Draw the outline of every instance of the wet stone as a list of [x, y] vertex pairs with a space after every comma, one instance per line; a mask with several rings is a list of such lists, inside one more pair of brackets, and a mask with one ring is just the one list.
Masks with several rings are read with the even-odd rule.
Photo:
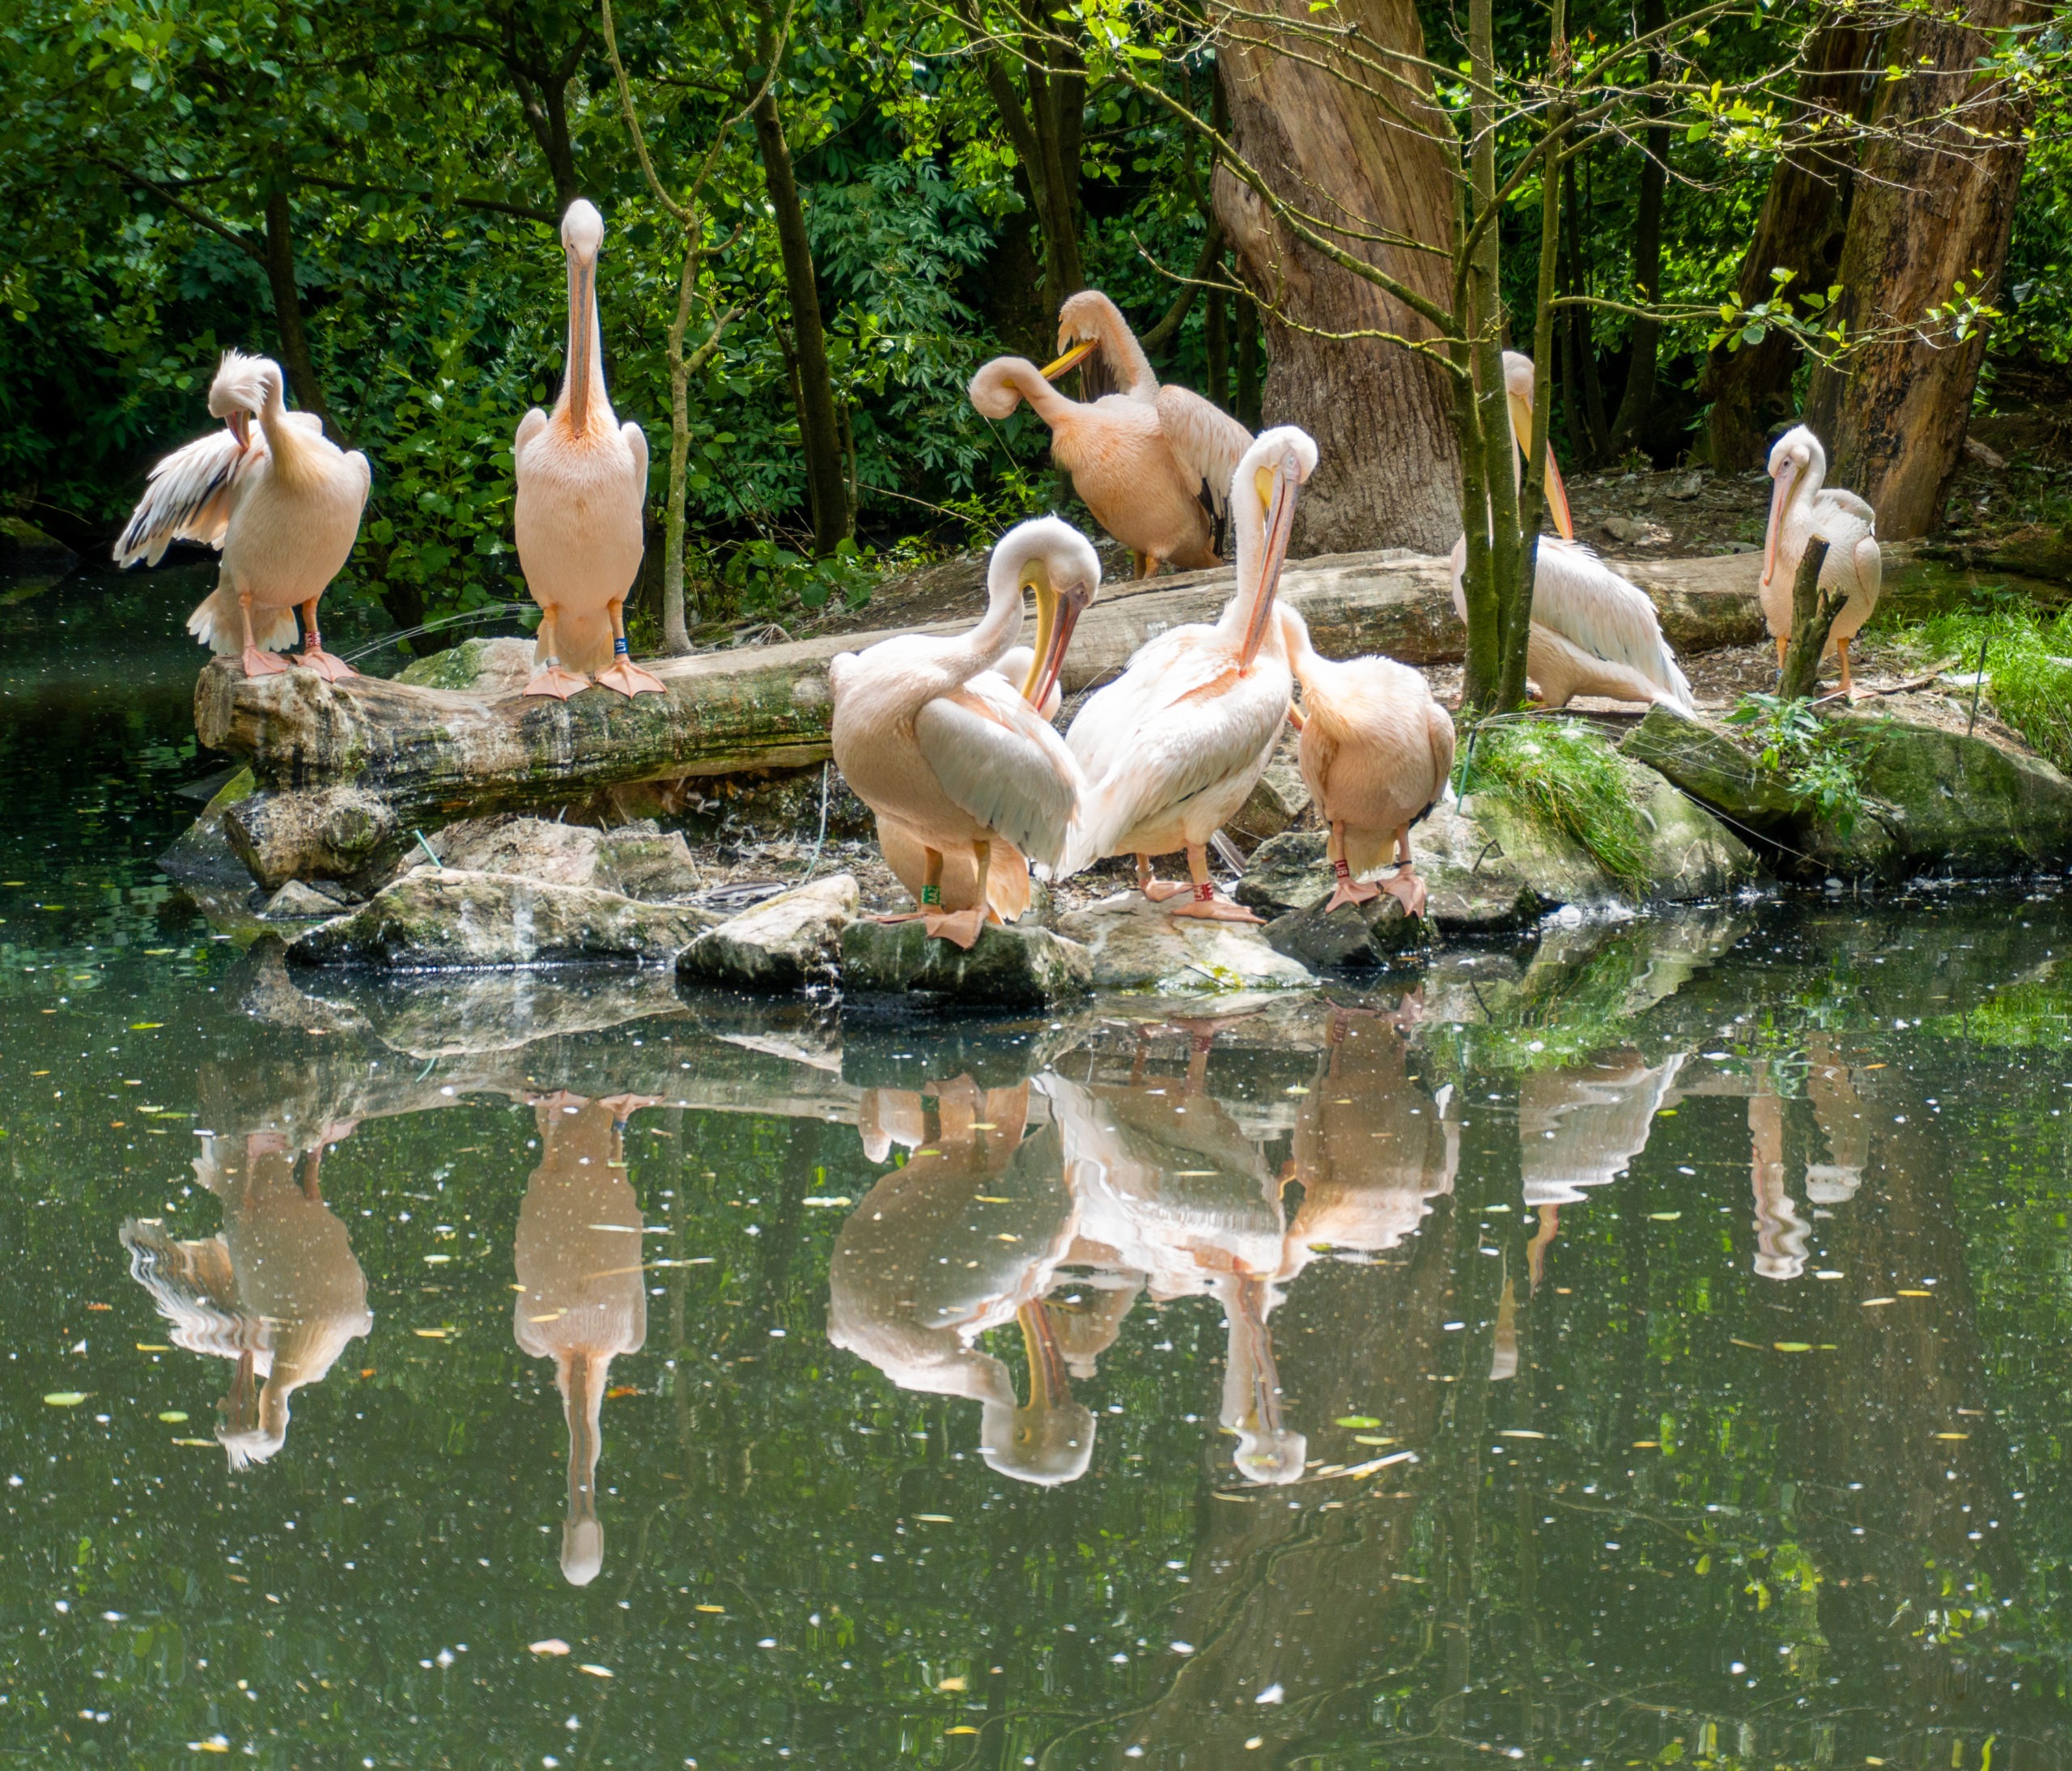
[[841, 957], [844, 996], [898, 996], [1008, 1010], [1039, 1007], [1085, 995], [1095, 985], [1095, 964], [1085, 946], [1026, 922], [1013, 926], [987, 925], [970, 950], [928, 935], [919, 919], [893, 924], [853, 920], [841, 932]]
[[341, 913], [341, 905], [328, 895], [301, 881], [291, 881], [269, 898], [258, 914], [269, 921], [333, 917]]
[[686, 982], [769, 994], [795, 991], [817, 978], [834, 976], [841, 959], [843, 932], [859, 913], [859, 890], [855, 877], [844, 873], [765, 900], [697, 937], [677, 959], [678, 975]]
[[1269, 945], [1259, 924], [1237, 924], [1174, 916], [1167, 908], [1132, 891], [1118, 894], [1062, 918], [1059, 932], [1090, 950], [1093, 984], [1101, 989], [1153, 989], [1172, 992], [1305, 987], [1316, 981], [1307, 967]]
[[1424, 918], [1409, 916], [1398, 898], [1386, 893], [1360, 904], [1344, 904], [1326, 915], [1320, 905], [1289, 911], [1265, 925], [1263, 937], [1276, 950], [1314, 971], [1370, 967], [1424, 953], [1433, 943], [1433, 925]]

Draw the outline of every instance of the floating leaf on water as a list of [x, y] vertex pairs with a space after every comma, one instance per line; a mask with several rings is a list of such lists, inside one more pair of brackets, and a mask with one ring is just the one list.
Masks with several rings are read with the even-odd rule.
[[1505, 1438], [1534, 1440], [1544, 1440], [1548, 1436], [1545, 1433], [1531, 1429], [1500, 1429], [1498, 1436]]
[[550, 1637], [535, 1641], [529, 1645], [529, 1651], [536, 1655], [546, 1656], [565, 1656], [571, 1652], [570, 1646], [566, 1641], [556, 1637]]
[[939, 1692], [962, 1692], [967, 1688], [967, 1680], [962, 1676], [945, 1677], [938, 1682], [935, 1688]]
[[432, 1253], [422, 1257], [427, 1264], [439, 1264], [449, 1263], [453, 1258], [451, 1255], [442, 1253]]
[[214, 1448], [215, 1442], [212, 1440], [196, 1438], [175, 1438], [170, 1442], [176, 1446], [209, 1448]]
[[974, 1735], [979, 1731], [976, 1727], [967, 1725], [957, 1725], [945, 1730], [945, 1737], [960, 1735]]
[[1922, 1298], [1932, 1297], [1934, 1294], [1932, 1291], [1923, 1289], [1900, 1289], [1897, 1293], [1898, 1297]]
[[579, 1663], [579, 1670], [592, 1676], [605, 1679], [613, 1679], [615, 1675], [610, 1669], [595, 1663]]
[[954, 1523], [953, 1516], [934, 1513], [924, 1513], [914, 1515], [917, 1521], [929, 1523]]
[[725, 1607], [716, 1604], [700, 1604], [694, 1607], [698, 1612], [710, 1614], [724, 1615]]
[[1947, 1431], [1936, 1433], [1933, 1437], [1938, 1440], [1951, 1441], [1960, 1441], [1968, 1440], [1970, 1436], [1968, 1433], [1964, 1432]]
[[160, 1353], [172, 1351], [170, 1344], [138, 1343], [134, 1344], [137, 1351], [149, 1353]]
[[1781, 1353], [1797, 1353], [1813, 1350], [1811, 1344], [1791, 1341], [1779, 1341], [1773, 1344], [1774, 1349]]
[[87, 1399], [88, 1392], [60, 1391], [46, 1394], [43, 1398], [44, 1403], [53, 1407], [68, 1408], [77, 1406]]
[[219, 1735], [205, 1740], [187, 1742], [187, 1750], [196, 1752], [229, 1753], [230, 1747], [227, 1737]]
[[[810, 1208], [847, 1208], [853, 1203], [849, 1196], [814, 1196], [807, 1197], [802, 1202], [805, 1206]], [[1004, 1201], [988, 1200], [987, 1203], [998, 1203]]]
[[1361, 1415], [1350, 1415], [1336, 1418], [1335, 1424], [1342, 1427], [1357, 1429], [1372, 1429], [1382, 1424], [1378, 1418]]
[[452, 1331], [444, 1327], [435, 1328], [418, 1328], [412, 1331], [415, 1336], [423, 1338], [447, 1338]]
[[1396, 1444], [1399, 1442], [1395, 1437], [1364, 1434], [1355, 1434], [1354, 1442], [1364, 1445], [1379, 1447]]
[[178, 1410], [168, 1410], [158, 1413], [157, 1419], [163, 1424], [183, 1424], [190, 1418], [187, 1412]]
[[130, 1030], [157, 1030], [163, 1027], [163, 1023], [141, 1022], [130, 1024]]
[[1862, 1300], [1862, 1307], [1870, 1307], [1890, 1305], [1897, 1302], [1894, 1297], [1882, 1297]]
[[1678, 1221], [1682, 1215], [1679, 1210], [1649, 1213], [1649, 1217], [1650, 1221], [1669, 1222]]

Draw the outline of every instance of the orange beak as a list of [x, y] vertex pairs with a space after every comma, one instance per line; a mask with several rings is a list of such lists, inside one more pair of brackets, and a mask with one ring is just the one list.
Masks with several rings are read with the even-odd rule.
[[1047, 380], [1055, 380], [1068, 372], [1098, 347], [1098, 340], [1084, 340], [1074, 345], [1054, 361], [1042, 368], [1041, 373]]
[[[1575, 539], [1572, 514], [1565, 486], [1551, 442], [1548, 448], [1544, 486], [1549, 514], [1561, 538], [1572, 541]], [[1533, 412], [1531, 401], [1514, 395], [1509, 400], [1515, 448], [1522, 463], [1530, 446]]]
[[1800, 470], [1797, 462], [1788, 458], [1783, 471], [1776, 475], [1766, 531], [1764, 568], [1760, 582], [1766, 589], [1773, 580], [1777, 563], [1782, 517], [1790, 501]]
[[1241, 670], [1248, 669], [1263, 644], [1265, 634], [1273, 618], [1273, 604], [1289, 548], [1297, 491], [1293, 457], [1286, 456], [1272, 471], [1270, 484], [1264, 489], [1267, 505], [1261, 585], [1244, 638], [1240, 663]]
[[[1083, 584], [1076, 584], [1057, 593], [1055, 614], [1048, 626], [1048, 643], [1036, 658], [1029, 683], [1025, 686], [1025, 698], [1040, 711], [1059, 682], [1064, 660], [1078, 618], [1093, 598], [1091, 588]], [[1039, 618], [1039, 627], [1045, 625]]]
[[250, 440], [250, 415], [241, 409], [229, 414], [227, 422], [237, 442], [239, 450], [241, 454], [248, 449]]

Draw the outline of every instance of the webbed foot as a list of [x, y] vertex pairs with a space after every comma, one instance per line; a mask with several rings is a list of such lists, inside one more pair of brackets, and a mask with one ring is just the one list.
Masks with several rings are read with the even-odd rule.
[[565, 701], [573, 695], [591, 686], [590, 680], [582, 675], [555, 664], [547, 665], [536, 671], [522, 693], [528, 697], [550, 697]]

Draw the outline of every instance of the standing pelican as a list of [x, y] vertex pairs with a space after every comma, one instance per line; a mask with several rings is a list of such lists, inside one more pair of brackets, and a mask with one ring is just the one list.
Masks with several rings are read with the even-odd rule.
[[604, 378], [594, 276], [605, 229], [597, 208], [580, 197], [569, 206], [560, 231], [567, 262], [569, 311], [565, 375], [552, 414], [534, 407], [520, 420], [515, 441], [515, 531], [521, 568], [542, 615], [536, 643], [536, 669], [524, 693], [565, 699], [595, 682], [625, 695], [664, 690], [661, 681], [630, 660], [622, 606], [640, 566], [649, 455], [644, 435], [635, 422], [616, 424]]
[[[1662, 632], [1655, 609], [1647, 595], [1576, 541], [1567, 496], [1549, 445], [1546, 488], [1549, 509], [1560, 537], [1539, 538], [1526, 667], [1544, 706], [1560, 708], [1577, 694], [1651, 703], [1664, 701], [1688, 709], [1693, 705], [1689, 686]], [[1528, 446], [1532, 427], [1534, 364], [1520, 353], [1506, 351], [1503, 357], [1507, 397], [1515, 446], [1521, 457]], [[1464, 535], [1451, 555], [1451, 579], [1455, 609], [1466, 622]]]
[[[1211, 402], [1183, 388], [1160, 385], [1145, 355], [1115, 304], [1098, 291], [1086, 290], [1071, 296], [1060, 308], [1057, 360], [1040, 369], [1023, 358], [1001, 357], [983, 364], [969, 386], [973, 406], [988, 418], [1004, 419], [1025, 399], [1052, 431], [1054, 460], [1072, 475], [1075, 491], [1104, 529], [1132, 551], [1136, 578], [1150, 577], [1166, 562], [1184, 570], [1219, 565], [1217, 541], [1233, 469], [1252, 439], [1244, 428]], [[1072, 401], [1049, 385], [1051, 380], [1081, 364], [1086, 402]]]
[[1237, 592], [1215, 624], [1188, 624], [1170, 630], [1137, 651], [1123, 676], [1089, 698], [1074, 720], [1067, 740], [1085, 779], [1064, 872], [1069, 873], [1110, 854], [1135, 854], [1140, 890], [1158, 902], [1188, 890], [1153, 879], [1151, 856], [1185, 850], [1192, 892], [1173, 914], [1230, 921], [1258, 922], [1258, 916], [1214, 894], [1205, 850], [1212, 835], [1239, 809], [1271, 759], [1289, 709], [1293, 681], [1274, 603], [1299, 489], [1315, 468], [1317, 448], [1307, 434], [1290, 426], [1267, 431], [1242, 455], [1233, 478], [1231, 500], [1237, 550]]
[[[1326, 819], [1335, 887], [1323, 911], [1371, 899], [1384, 890], [1397, 897], [1410, 915], [1421, 915], [1428, 894], [1412, 864], [1409, 830], [1443, 795], [1456, 750], [1454, 724], [1417, 670], [1374, 655], [1341, 661], [1325, 660], [1313, 649], [1303, 618], [1285, 605], [1277, 609], [1294, 674], [1302, 690], [1299, 765], [1306, 786]], [[1383, 886], [1365, 883], [1361, 876], [1385, 864], [1393, 845], [1399, 864], [1395, 876]]]
[[[1064, 742], [1038, 711], [1055, 684], [1074, 624], [1098, 591], [1099, 559], [1082, 534], [1055, 517], [1018, 525], [995, 546], [989, 567], [987, 613], [963, 636], [905, 635], [832, 660], [828, 671], [834, 704], [830, 741], [834, 759], [853, 791], [877, 813], [881, 830], [897, 826], [901, 843], [919, 847], [923, 861], [917, 911], [895, 920], [919, 917], [928, 932], [969, 949], [995, 912], [990, 907], [989, 873], [996, 842], [1004, 838], [1020, 855], [1055, 864], [1063, 852], [1076, 797], [1078, 772]], [[1023, 588], [1037, 591], [1039, 650], [1025, 698], [994, 669], [1020, 628]], [[970, 856], [974, 870], [970, 906], [946, 912], [940, 892], [947, 856]]]
[[193, 540], [219, 549], [223, 556], [218, 588], [189, 615], [187, 630], [217, 654], [238, 653], [247, 677], [287, 669], [273, 649], [293, 645], [299, 608], [306, 638], [299, 660], [329, 682], [355, 674], [344, 661], [323, 650], [316, 614], [318, 599], [350, 554], [371, 483], [371, 468], [363, 453], [343, 452], [324, 436], [317, 414], [286, 410], [282, 372], [277, 363], [227, 350], [210, 389], [208, 410], [227, 426], [162, 458], [113, 550], [117, 565], [157, 564], [172, 540]]
[[1828, 645], [1839, 655], [1841, 692], [1853, 695], [1849, 643], [1876, 607], [1881, 589], [1882, 557], [1875, 537], [1873, 508], [1855, 493], [1823, 486], [1828, 464], [1824, 448], [1812, 430], [1802, 424], [1785, 433], [1772, 448], [1768, 466], [1775, 483], [1767, 527], [1760, 599], [1782, 669], [1792, 626], [1794, 587], [1798, 565], [1811, 538], [1822, 537], [1830, 544], [1819, 576], [1820, 589], [1845, 592], [1846, 599], [1830, 631]]

